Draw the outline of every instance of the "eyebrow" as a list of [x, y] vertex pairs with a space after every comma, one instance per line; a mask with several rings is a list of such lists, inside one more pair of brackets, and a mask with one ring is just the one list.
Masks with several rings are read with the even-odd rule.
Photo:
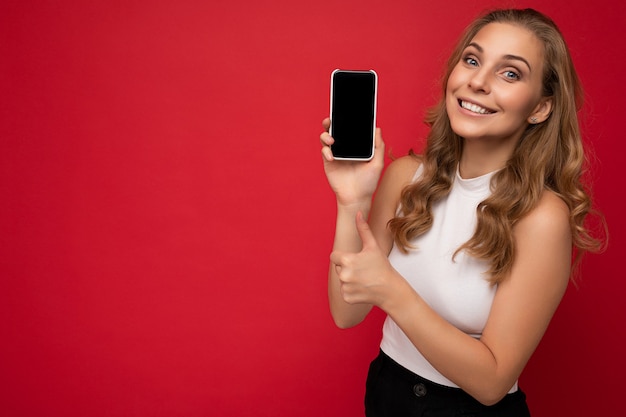
[[[509, 54], [508, 54], [503, 57], [506, 60], [516, 60], [525, 63], [529, 70], [533, 70], [529, 62], [524, 58], [520, 56]], [[482, 47], [476, 43], [475, 42], [471, 42], [467, 47], [471, 46], [478, 50], [481, 54], [484, 51]]]

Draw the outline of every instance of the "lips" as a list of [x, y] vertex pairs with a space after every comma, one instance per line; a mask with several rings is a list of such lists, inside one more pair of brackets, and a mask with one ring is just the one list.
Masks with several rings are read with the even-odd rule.
[[495, 111], [487, 108], [482, 107], [474, 103], [459, 99], [461, 100], [458, 100], [460, 106], [465, 109], [473, 113], [485, 115], [491, 114], [495, 113]]

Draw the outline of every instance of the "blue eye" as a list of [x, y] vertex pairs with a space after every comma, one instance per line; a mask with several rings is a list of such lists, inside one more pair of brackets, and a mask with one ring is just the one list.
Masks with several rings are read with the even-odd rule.
[[478, 61], [475, 58], [471, 57], [466, 57], [465, 59], [464, 57], [464, 62], [469, 65], [472, 66], [476, 66], [478, 65]]
[[518, 80], [520, 79], [520, 75], [516, 72], [511, 70], [508, 70], [504, 72], [505, 79], [506, 78], [512, 80]]

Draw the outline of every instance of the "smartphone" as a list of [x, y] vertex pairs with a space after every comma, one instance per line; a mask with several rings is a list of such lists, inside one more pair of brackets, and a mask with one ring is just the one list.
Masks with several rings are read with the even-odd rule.
[[367, 161], [373, 159], [374, 151], [376, 119], [378, 77], [375, 71], [347, 70], [335, 69], [331, 75], [331, 95], [330, 114], [331, 122], [330, 133], [335, 142], [331, 146], [331, 150], [335, 159], [342, 160], [348, 160]]

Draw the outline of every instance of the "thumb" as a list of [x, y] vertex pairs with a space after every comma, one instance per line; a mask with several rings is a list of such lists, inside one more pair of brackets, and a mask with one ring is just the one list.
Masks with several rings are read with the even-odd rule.
[[356, 216], [356, 227], [363, 244], [363, 248], [373, 247], [377, 246], [376, 240], [367, 222], [364, 218], [363, 213], [359, 211]]
[[385, 153], [385, 144], [382, 137], [382, 132], [381, 128], [376, 128], [375, 133], [375, 158], [377, 155], [380, 161], [384, 161]]

